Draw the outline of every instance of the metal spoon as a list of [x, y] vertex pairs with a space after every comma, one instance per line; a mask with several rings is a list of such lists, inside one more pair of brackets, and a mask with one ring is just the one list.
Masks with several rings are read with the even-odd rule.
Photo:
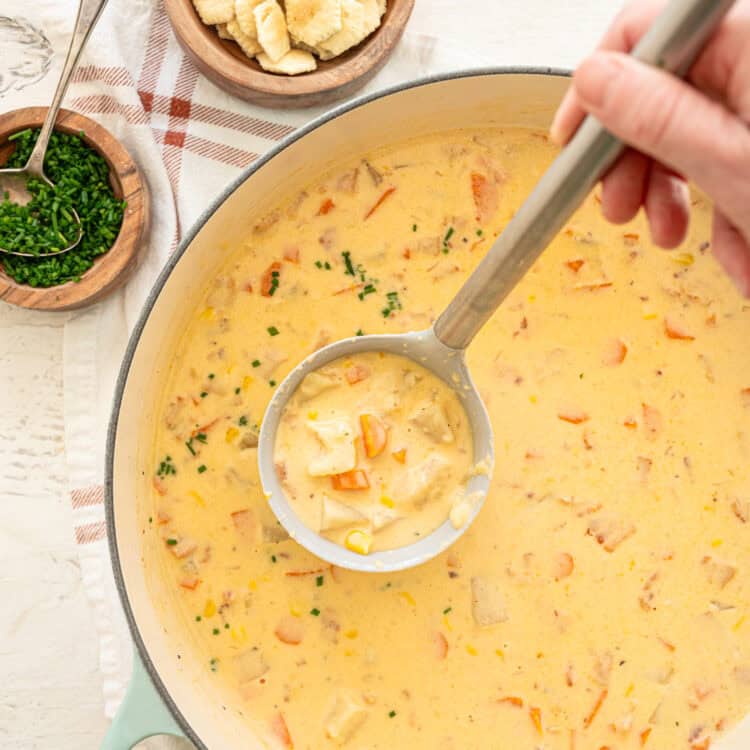
[[[45, 175], [43, 167], [46, 151], [62, 101], [82, 50], [105, 5], [108, 0], [81, 0], [79, 7], [71, 40], [61, 75], [50, 106], [33, 150], [25, 166], [21, 168], [8, 168], [0, 169], [0, 200], [7, 193], [10, 201], [22, 205], [27, 205], [33, 196], [28, 189], [28, 180], [33, 177], [41, 180], [50, 186], [54, 186], [50, 179]], [[74, 242], [63, 249], [48, 253], [36, 254], [12, 251], [0, 247], [0, 253], [26, 257], [48, 257], [68, 252], [79, 244], [82, 236], [82, 229], [79, 215], [73, 211], [78, 228], [78, 233]]]
[[[465, 363], [464, 350], [603, 175], [623, 152], [625, 145], [607, 131], [591, 115], [585, 119], [572, 141], [566, 146], [467, 281], [430, 329], [416, 333], [354, 337], [331, 344], [309, 356], [289, 374], [274, 394], [263, 420], [258, 455], [261, 481], [274, 513], [293, 538], [319, 557], [341, 567], [370, 572], [392, 571], [411, 567], [430, 559], [456, 541], [480, 512], [479, 502], [466, 525], [456, 530], [448, 520], [433, 533], [406, 547], [360, 555], [327, 540], [303, 524], [292, 509], [274, 467], [274, 448], [278, 422], [289, 398], [307, 374], [338, 358], [366, 351], [383, 351], [408, 356], [433, 372], [458, 392], [472, 425], [475, 461], [494, 458], [492, 429], [489, 418]], [[631, 54], [641, 61], [683, 75], [735, 0], [672, 0]], [[490, 484], [490, 477], [481, 475], [471, 478], [466, 490], [482, 492], [482, 503]]]

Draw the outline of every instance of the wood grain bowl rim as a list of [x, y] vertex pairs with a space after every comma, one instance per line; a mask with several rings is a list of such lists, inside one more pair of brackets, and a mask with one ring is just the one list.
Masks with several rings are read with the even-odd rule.
[[[81, 279], [46, 288], [37, 288], [16, 282], [0, 269], [0, 300], [18, 306], [42, 310], [59, 311], [75, 309], [96, 302], [121, 285], [128, 279], [139, 263], [145, 250], [144, 238], [149, 224], [149, 202], [145, 183], [135, 162], [125, 148], [107, 129], [88, 117], [65, 109], [61, 109], [54, 129], [67, 133], [82, 133], [84, 141], [105, 159], [109, 167], [110, 179], [117, 197], [128, 201], [120, 231], [110, 250], [95, 259], [92, 267], [82, 275]], [[8, 136], [25, 128], [42, 126], [48, 107], [27, 107], [0, 114], [0, 147], [6, 144]]]
[[233, 93], [240, 89], [250, 94], [256, 92], [266, 97], [293, 100], [318, 96], [317, 104], [345, 96], [353, 91], [353, 85], [360, 80], [362, 85], [384, 65], [404, 31], [413, 9], [415, 0], [390, 0], [380, 25], [371, 35], [350, 50], [329, 61], [317, 61], [318, 67], [315, 71], [295, 76], [287, 76], [264, 71], [257, 62], [245, 56], [234, 41], [220, 39], [214, 27], [203, 23], [190, 0], [164, 0], [164, 5], [178, 41], [193, 59], [199, 62], [203, 73], [217, 84]]

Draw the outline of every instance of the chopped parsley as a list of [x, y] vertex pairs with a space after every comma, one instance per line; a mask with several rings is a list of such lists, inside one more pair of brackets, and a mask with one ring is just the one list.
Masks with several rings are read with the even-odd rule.
[[279, 334], [279, 330], [274, 326], [271, 326], [267, 328], [267, 330], [270, 336], [275, 336]]
[[172, 546], [174, 546], [178, 544], [178, 543], [177, 539], [172, 538], [168, 538], [166, 541], [167, 545]]
[[260, 366], [261, 365], [261, 361], [257, 359], [255, 359], [251, 364], [253, 368], [256, 368]]
[[323, 586], [324, 581], [324, 577], [321, 575], [316, 577], [316, 586], [319, 587]]
[[204, 473], [207, 469], [206, 465], [200, 465], [197, 470], [199, 474], [200, 474]]
[[364, 334], [363, 330], [360, 327], [355, 333], [356, 336], [363, 336]]
[[391, 313], [402, 308], [397, 291], [386, 293], [387, 302], [386, 306], [381, 310], [381, 314], [386, 318], [390, 317]]
[[444, 236], [442, 250], [444, 254], [448, 254], [450, 249], [449, 242], [454, 233], [454, 229], [451, 225], [447, 230]]
[[341, 253], [346, 267], [345, 273], [348, 275], [355, 276], [356, 274], [351, 258], [351, 254], [348, 250]]
[[375, 286], [371, 283], [367, 283], [364, 287], [361, 292], [358, 293], [358, 299], [363, 300], [367, 295], [375, 293], [377, 291]]
[[245, 426], [248, 424], [248, 420], [246, 416], [244, 415], [243, 415], [239, 417], [238, 424], [241, 426]]
[[203, 444], [207, 444], [207, 436], [205, 433], [199, 432], [184, 443], [188, 449], [193, 456], [196, 456], [196, 453], [193, 447], [193, 441], [196, 440]]
[[280, 272], [274, 269], [271, 273], [271, 280], [270, 287], [268, 291], [268, 296], [273, 296], [279, 285], [279, 280]]
[[173, 463], [170, 455], [166, 455], [163, 461], [161, 461], [157, 470], [157, 476], [162, 477], [177, 474], [176, 469]]
[[320, 615], [320, 611], [318, 608], [314, 608], [310, 610], [310, 614], [313, 616], [317, 616], [316, 617]]

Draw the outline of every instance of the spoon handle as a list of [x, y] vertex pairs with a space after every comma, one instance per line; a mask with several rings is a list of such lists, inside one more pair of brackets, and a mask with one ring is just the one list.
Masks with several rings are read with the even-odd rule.
[[70, 43], [60, 78], [37, 141], [25, 167], [26, 170], [39, 176], [43, 176], [43, 163], [49, 140], [64, 96], [68, 87], [71, 75], [75, 68], [82, 50], [105, 5], [108, 0], [80, 0], [78, 11]]
[[[608, 131], [592, 116], [587, 116], [573, 138], [556, 159], [481, 262], [434, 324], [435, 336], [451, 349], [464, 350], [486, 322], [580, 205], [598, 181], [623, 152], [625, 145]], [[685, 75], [698, 53], [733, 4], [735, 0], [672, 0], [631, 53], [635, 58], [679, 75]]]

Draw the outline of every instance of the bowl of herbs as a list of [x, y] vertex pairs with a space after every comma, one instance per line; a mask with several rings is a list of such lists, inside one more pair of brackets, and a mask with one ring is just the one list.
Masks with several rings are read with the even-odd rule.
[[[145, 248], [144, 238], [147, 229], [148, 209], [145, 185], [135, 163], [123, 146], [103, 127], [82, 115], [66, 110], [60, 110], [45, 158], [44, 168], [55, 187], [40, 183], [28, 183], [33, 200], [24, 207], [13, 203], [8, 196], [0, 195], [0, 247], [22, 250], [27, 256], [0, 254], [0, 300], [25, 307], [50, 310], [73, 309], [95, 302], [125, 282], [136, 268]], [[45, 107], [30, 107], [0, 115], [0, 167], [23, 167], [31, 152], [46, 112]], [[73, 210], [80, 217], [82, 233], [80, 241], [73, 249], [63, 253], [52, 254], [74, 229], [71, 220]]]

